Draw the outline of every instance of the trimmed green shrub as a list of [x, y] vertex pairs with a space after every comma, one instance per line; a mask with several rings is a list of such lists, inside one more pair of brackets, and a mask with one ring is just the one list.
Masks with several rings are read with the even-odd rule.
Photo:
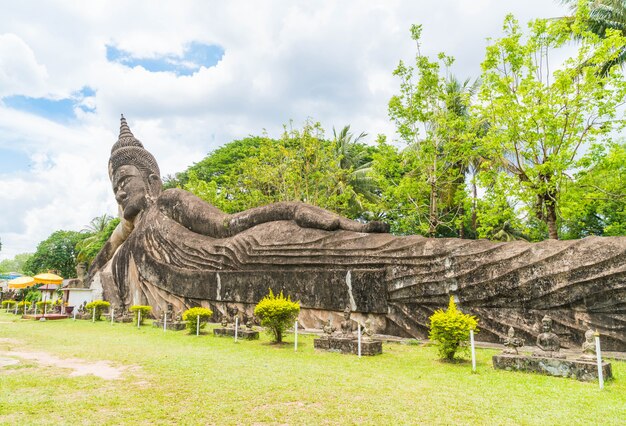
[[185, 321], [187, 321], [186, 326], [190, 334], [194, 334], [196, 332], [197, 320], [198, 316], [200, 319], [200, 329], [204, 328], [209, 320], [213, 313], [210, 309], [206, 308], [199, 307], [195, 307], [187, 310], [183, 313], [182, 318]]
[[22, 313], [23, 314], [25, 313], [25, 309], [27, 310], [30, 308], [31, 304], [31, 302], [27, 301], [21, 301], [17, 304], [18, 308], [18, 313]]
[[456, 352], [460, 350], [467, 353], [470, 330], [478, 331], [477, 326], [477, 320], [473, 315], [463, 314], [457, 308], [451, 295], [448, 308], [446, 311], [439, 309], [430, 317], [430, 326], [429, 339], [437, 344], [440, 358], [448, 360], [452, 360]]
[[14, 308], [15, 306], [16, 301], [14, 300], [5, 300], [3, 301], [2, 302], [2, 308], [6, 309], [7, 308]]
[[271, 289], [269, 289], [269, 294], [258, 303], [254, 310], [254, 315], [258, 317], [261, 321], [261, 325], [265, 327], [272, 336], [275, 343], [281, 343], [284, 331], [293, 324], [299, 313], [300, 309], [300, 303], [291, 301], [290, 297], [285, 298], [282, 292], [277, 296], [274, 295]]
[[52, 304], [53, 303], [49, 300], [45, 300], [47, 301], [40, 301], [36, 302], [37, 309], [39, 313], [43, 313], [44, 311], [44, 305], [48, 306], [45, 309], [49, 310], [51, 308]]
[[150, 314], [152, 310], [152, 306], [142, 305], [134, 305], [129, 308], [129, 310], [133, 313], [134, 323], [136, 325], [137, 325], [138, 317], [138, 313], [141, 312], [141, 321], [140, 325], [143, 325], [144, 321]]
[[95, 320], [99, 321], [101, 318], [102, 313], [105, 309], [110, 307], [110, 303], [107, 301], [100, 300], [96, 300], [86, 304], [85, 308], [88, 312], [92, 313], [92, 311], [95, 307]]

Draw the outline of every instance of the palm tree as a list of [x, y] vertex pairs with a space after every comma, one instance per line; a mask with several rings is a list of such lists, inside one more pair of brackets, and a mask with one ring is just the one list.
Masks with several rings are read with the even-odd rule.
[[77, 253], [77, 262], [83, 262], [90, 263], [93, 259], [96, 253], [94, 253], [96, 245], [99, 245], [103, 234], [107, 229], [114, 217], [107, 214], [103, 214], [92, 219], [88, 225], [80, 232], [88, 235], [76, 245]]
[[338, 182], [339, 188], [343, 191], [351, 189], [351, 201], [355, 210], [361, 211], [363, 206], [359, 199], [359, 195], [369, 201], [374, 201], [377, 197], [377, 188], [371, 174], [372, 163], [369, 152], [366, 147], [361, 141], [367, 135], [364, 131], [356, 137], [350, 131], [350, 125], [346, 125], [338, 134], [333, 127], [333, 140], [332, 142], [339, 168], [343, 170], [347, 171], [347, 179], [343, 182]]
[[[600, 37], [605, 37], [608, 29], [618, 30], [626, 36], [626, 0], [588, 0], [590, 13], [587, 23], [587, 29]], [[626, 47], [623, 47], [615, 58], [602, 64], [599, 71], [600, 75], [606, 76], [612, 67], [616, 65], [622, 66], [626, 61]], [[578, 7], [578, 0], [561, 0], [561, 3], [569, 6], [574, 15]], [[561, 18], [569, 22], [573, 22], [575, 16], [568, 16]]]

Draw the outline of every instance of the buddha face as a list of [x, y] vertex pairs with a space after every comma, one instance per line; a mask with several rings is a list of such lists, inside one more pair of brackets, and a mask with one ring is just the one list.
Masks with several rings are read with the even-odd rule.
[[147, 198], [149, 187], [147, 180], [136, 166], [130, 165], [125, 165], [120, 167], [114, 172], [112, 180], [112, 185], [116, 200], [121, 208], [123, 218], [130, 221], [134, 219], [139, 213], [147, 207]]

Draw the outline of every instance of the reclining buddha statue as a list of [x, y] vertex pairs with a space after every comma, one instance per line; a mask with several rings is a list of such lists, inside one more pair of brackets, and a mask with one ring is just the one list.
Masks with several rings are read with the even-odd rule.
[[156, 315], [170, 303], [178, 311], [194, 306], [209, 306], [216, 314], [236, 305], [248, 313], [272, 289], [301, 302], [300, 322], [306, 327], [317, 327], [332, 314], [338, 324], [345, 306], [349, 306], [357, 320], [369, 319], [374, 332], [425, 338], [431, 312], [447, 305], [451, 294], [462, 311], [478, 316], [482, 340], [499, 341], [513, 325], [527, 341], [534, 341], [541, 330], [541, 320], [548, 312], [554, 320], [554, 332], [559, 333], [563, 347], [579, 346], [587, 324], [601, 331], [606, 349], [626, 350], [626, 237], [591, 237], [576, 241], [506, 242], [390, 235], [386, 224], [380, 222], [360, 223], [320, 208], [297, 202], [276, 203], [229, 215], [182, 189], [163, 190], [157, 161], [134, 136], [122, 116], [119, 139], [112, 147], [108, 170], [119, 211], [120, 223], [90, 267], [88, 279], [92, 290], [123, 310], [134, 304], [152, 304]]

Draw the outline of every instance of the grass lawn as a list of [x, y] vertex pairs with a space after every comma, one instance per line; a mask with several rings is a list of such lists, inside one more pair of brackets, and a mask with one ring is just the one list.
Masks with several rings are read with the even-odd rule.
[[12, 314], [0, 313], [0, 358], [10, 358], [6, 351], [46, 352], [60, 358], [78, 358], [91, 361], [108, 360], [115, 366], [126, 367], [120, 380], [106, 380], [92, 375], [69, 377], [69, 369], [39, 365], [36, 361], [20, 359], [18, 364], [0, 367], [0, 423], [16, 425], [49, 424], [307, 424], [624, 424], [626, 420], [626, 362], [613, 362], [614, 380], [606, 384], [604, 391], [599, 391], [597, 383], [584, 383], [569, 379], [493, 370], [491, 360], [494, 350], [477, 350], [478, 374], [472, 374], [470, 362], [451, 364], [438, 362], [435, 348], [415, 345], [384, 344], [382, 356], [357, 358], [353, 356], [313, 351], [313, 336], [299, 335], [299, 352], [294, 352], [292, 335], [287, 336], [288, 345], [270, 345], [268, 336], [261, 332], [261, 341], [234, 341], [229, 338], [217, 338], [208, 334], [198, 337], [144, 326], [139, 330], [131, 325], [68, 320], [41, 322], [16, 319]]

